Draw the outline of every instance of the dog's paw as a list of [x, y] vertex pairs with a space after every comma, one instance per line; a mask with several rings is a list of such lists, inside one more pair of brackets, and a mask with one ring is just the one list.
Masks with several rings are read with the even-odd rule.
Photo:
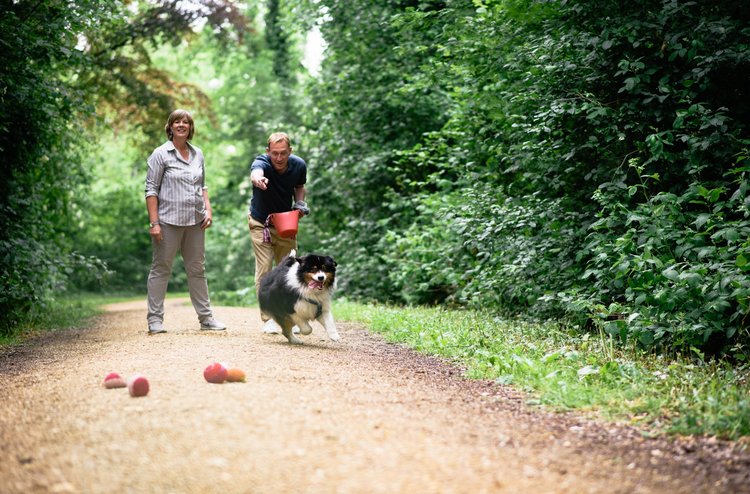
[[338, 333], [332, 333], [334, 334], [329, 333], [328, 335], [330, 340], [337, 342], [340, 340], [340, 337]]
[[303, 343], [300, 339], [293, 336], [289, 337], [291, 338], [288, 338], [289, 343], [293, 345], [303, 345]]

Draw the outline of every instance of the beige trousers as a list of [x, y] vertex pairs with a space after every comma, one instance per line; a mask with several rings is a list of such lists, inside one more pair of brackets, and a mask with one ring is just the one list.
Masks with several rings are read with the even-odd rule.
[[[297, 248], [297, 244], [296, 237], [292, 238], [284, 238], [279, 236], [275, 228], [269, 227], [271, 238], [271, 243], [263, 243], [263, 234], [264, 224], [260, 222], [248, 215], [248, 219], [251, 238], [255, 256], [255, 280], [256, 296], [258, 294], [260, 283], [264, 275], [270, 271], [273, 267], [274, 263], [278, 265], [281, 260], [290, 253], [291, 250]], [[261, 311], [261, 319], [265, 322], [271, 318]]]
[[186, 227], [162, 224], [161, 228], [163, 239], [160, 243], [152, 239], [153, 254], [151, 268], [147, 282], [148, 298], [148, 310], [147, 319], [149, 324], [156, 322], [162, 322], [164, 318], [164, 301], [169, 280], [171, 276], [173, 262], [177, 252], [181, 252], [187, 276], [190, 297], [200, 323], [212, 317], [212, 311], [209, 298], [207, 280], [205, 274], [205, 231], [201, 229], [200, 224]]

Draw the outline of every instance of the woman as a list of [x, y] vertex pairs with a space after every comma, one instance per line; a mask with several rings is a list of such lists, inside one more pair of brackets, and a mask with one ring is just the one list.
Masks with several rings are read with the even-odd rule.
[[165, 127], [168, 141], [154, 150], [148, 160], [148, 169], [145, 185], [145, 193], [153, 251], [152, 264], [148, 279], [148, 334], [164, 333], [164, 301], [175, 255], [180, 249], [187, 274], [190, 297], [197, 314], [202, 330], [225, 330], [226, 326], [213, 318], [205, 272], [205, 230], [212, 226], [212, 212], [205, 181], [204, 158], [201, 150], [190, 143], [194, 133], [194, 122], [189, 112], [179, 109], [171, 113]]

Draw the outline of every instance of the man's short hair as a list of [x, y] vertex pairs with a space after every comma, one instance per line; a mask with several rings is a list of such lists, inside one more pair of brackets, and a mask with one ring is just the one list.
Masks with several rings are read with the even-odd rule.
[[289, 137], [287, 133], [281, 132], [275, 132], [270, 135], [268, 139], [268, 147], [270, 148], [271, 144], [284, 141], [291, 148], [291, 142]]

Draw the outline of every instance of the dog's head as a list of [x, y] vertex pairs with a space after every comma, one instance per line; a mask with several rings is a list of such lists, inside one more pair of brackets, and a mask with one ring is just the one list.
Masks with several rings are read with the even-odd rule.
[[297, 257], [296, 260], [299, 263], [298, 274], [307, 288], [314, 290], [333, 289], [335, 285], [336, 268], [337, 264], [332, 257], [312, 254], [302, 257]]

